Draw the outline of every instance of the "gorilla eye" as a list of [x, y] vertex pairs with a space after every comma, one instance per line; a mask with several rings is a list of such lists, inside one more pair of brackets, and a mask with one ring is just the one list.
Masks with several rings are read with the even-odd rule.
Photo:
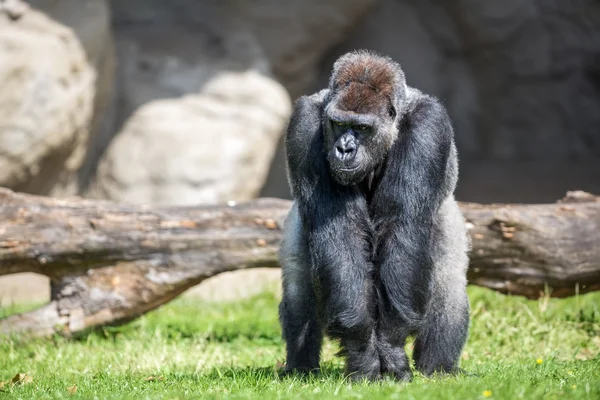
[[345, 124], [342, 122], [334, 120], [331, 120], [333, 124], [339, 127], [343, 127]]
[[359, 125], [355, 126], [355, 128], [357, 131], [364, 132], [370, 129], [371, 128], [367, 125]]

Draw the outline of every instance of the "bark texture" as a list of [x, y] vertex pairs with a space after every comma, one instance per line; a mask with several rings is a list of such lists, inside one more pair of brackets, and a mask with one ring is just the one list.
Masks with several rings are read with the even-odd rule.
[[[283, 222], [292, 202], [275, 199], [260, 199], [239, 205], [176, 207], [137, 206], [78, 199], [57, 199], [19, 194], [0, 188], [0, 275], [22, 272], [35, 272], [51, 277], [53, 284], [53, 297], [50, 304], [31, 312], [0, 319], [0, 333], [26, 332], [40, 337], [55, 333], [72, 335], [90, 328], [129, 321], [169, 301], [187, 289], [216, 274], [237, 269], [278, 266], [277, 253]], [[600, 289], [600, 198], [581, 192], [571, 192], [558, 204], [530, 205], [495, 205], [461, 204], [473, 243], [469, 276], [470, 283], [534, 299], [548, 292], [551, 296], [563, 297]]]

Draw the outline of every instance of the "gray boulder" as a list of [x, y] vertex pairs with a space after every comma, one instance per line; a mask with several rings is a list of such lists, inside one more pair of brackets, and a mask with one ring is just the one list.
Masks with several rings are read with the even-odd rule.
[[116, 110], [115, 76], [116, 62], [115, 47], [112, 32], [110, 6], [108, 0], [28, 0], [31, 6], [45, 13], [53, 19], [73, 29], [84, 48], [89, 61], [96, 71], [96, 91], [94, 99], [94, 111], [91, 126], [90, 138], [84, 161], [78, 173], [78, 181], [79, 191], [85, 188], [96, 167], [98, 161], [102, 153], [114, 135]]
[[68, 195], [77, 193], [77, 172], [85, 155], [93, 109], [95, 71], [88, 61], [83, 48], [72, 30], [50, 19], [34, 9], [27, 9], [21, 15], [15, 16], [8, 12], [0, 12], [0, 46], [3, 50], [0, 60], [0, 160], [0, 185], [24, 192], [54, 195]]
[[100, 164], [91, 196], [132, 203], [173, 204], [183, 205], [247, 200], [256, 197], [263, 183], [278, 140], [283, 131], [291, 109], [291, 104], [287, 93], [279, 84], [255, 71], [220, 73], [204, 85], [200, 92], [173, 99], [154, 100], [139, 108], [127, 122], [111, 144]]

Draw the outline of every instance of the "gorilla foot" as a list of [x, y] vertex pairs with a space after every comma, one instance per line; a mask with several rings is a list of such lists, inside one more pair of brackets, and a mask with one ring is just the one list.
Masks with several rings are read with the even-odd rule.
[[378, 349], [381, 362], [381, 370], [382, 374], [391, 375], [396, 381], [408, 382], [412, 381], [413, 375], [410, 366], [409, 360], [406, 354], [403, 346], [393, 346], [383, 339], [378, 342]]
[[376, 381], [382, 378], [379, 358], [376, 352], [373, 352], [368, 354], [364, 353], [359, 355], [355, 355], [352, 357], [348, 357], [346, 361], [346, 373], [352, 381], [358, 381], [365, 380], [372, 381]]
[[413, 378], [413, 374], [409, 367], [407, 369], [392, 371], [386, 371], [387, 373], [391, 373], [394, 378], [398, 381], [403, 382], [411, 382]]
[[391, 377], [395, 380], [401, 382], [411, 382], [413, 379], [413, 374], [409, 366], [404, 368], [386, 369], [381, 370], [383, 375], [387, 375]]
[[282, 370], [280, 370], [278, 374], [280, 378], [288, 377], [289, 376], [293, 376], [308, 377], [312, 375], [319, 375], [321, 370], [317, 367], [313, 368], [307, 367], [303, 367], [287, 368], [287, 367]]

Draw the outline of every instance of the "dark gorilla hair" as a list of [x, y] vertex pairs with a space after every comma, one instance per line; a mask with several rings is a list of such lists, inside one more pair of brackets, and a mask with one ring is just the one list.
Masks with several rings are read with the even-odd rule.
[[357, 51], [345, 55], [336, 61], [328, 88], [297, 100], [286, 135], [286, 148], [289, 180], [295, 201], [287, 219], [280, 253], [283, 275], [283, 297], [280, 307], [280, 318], [287, 347], [286, 372], [318, 369], [323, 332], [340, 340], [348, 374], [355, 378], [377, 379], [387, 372], [400, 380], [411, 380], [412, 374], [404, 348], [408, 335], [416, 335], [414, 355], [416, 368], [428, 375], [437, 372], [455, 372], [469, 327], [469, 304], [466, 292], [466, 276], [468, 244], [464, 221], [453, 196], [458, 174], [457, 157], [451, 123], [445, 109], [438, 100], [407, 86], [400, 66], [389, 58], [365, 51]]

